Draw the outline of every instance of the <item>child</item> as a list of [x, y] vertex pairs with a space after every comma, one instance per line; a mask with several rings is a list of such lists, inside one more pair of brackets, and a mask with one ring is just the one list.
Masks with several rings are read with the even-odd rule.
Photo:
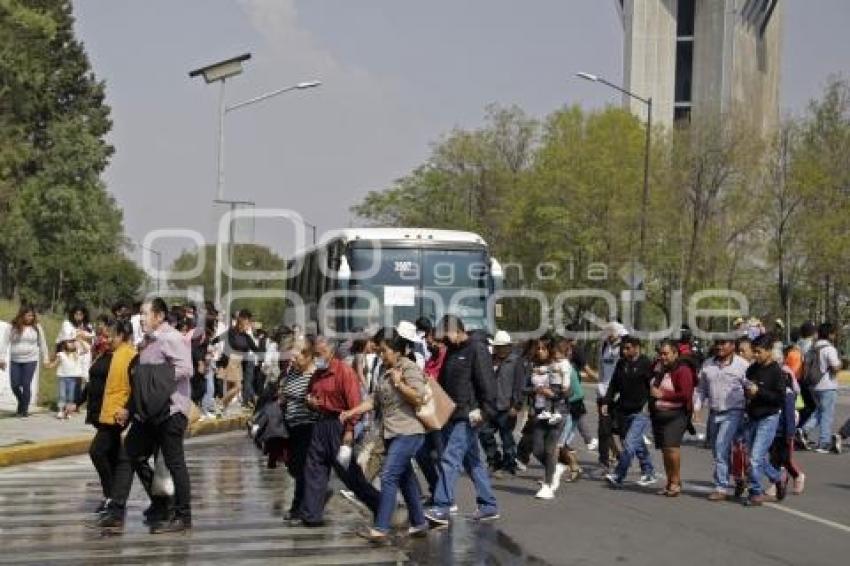
[[[562, 386], [563, 379], [559, 370], [555, 364], [548, 365], [538, 365], [533, 368], [531, 379], [532, 387], [535, 391], [541, 388], [548, 388], [554, 385]], [[534, 407], [537, 419], [543, 420], [547, 420], [549, 424], [554, 425], [559, 423], [563, 420], [563, 416], [557, 406], [557, 400], [535, 392], [534, 397]]]
[[60, 350], [57, 354], [57, 377], [59, 389], [59, 395], [57, 419], [67, 419], [76, 409], [76, 391], [78, 383], [82, 383], [84, 370], [82, 353], [87, 352], [88, 348], [86, 343], [68, 335], [64, 335], [60, 345]]

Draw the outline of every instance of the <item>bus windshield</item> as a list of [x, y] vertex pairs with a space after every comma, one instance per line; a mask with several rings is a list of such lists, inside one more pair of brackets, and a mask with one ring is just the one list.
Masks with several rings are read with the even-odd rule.
[[[469, 329], [487, 328], [486, 304], [489, 290], [489, 273], [486, 249], [468, 249], [458, 250], [439, 248], [384, 248], [354, 248], [350, 250], [349, 260], [353, 274], [351, 289], [370, 293], [376, 300], [380, 312], [371, 314], [382, 316], [391, 308], [393, 325], [402, 320], [414, 321], [422, 315], [435, 322], [446, 313], [459, 315]], [[360, 297], [354, 300], [353, 305], [360, 309], [368, 308], [368, 299]], [[358, 273], [369, 275], [358, 278]]]

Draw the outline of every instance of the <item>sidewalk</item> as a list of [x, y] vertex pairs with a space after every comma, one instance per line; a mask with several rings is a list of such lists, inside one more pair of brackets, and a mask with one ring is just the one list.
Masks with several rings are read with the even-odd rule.
[[[94, 434], [93, 426], [84, 423], [85, 418], [83, 414], [77, 414], [67, 420], [56, 419], [53, 412], [40, 412], [31, 414], [28, 418], [16, 418], [4, 412], [0, 416], [0, 467], [87, 453]], [[234, 415], [219, 419], [194, 422], [187, 433], [190, 437], [236, 430], [245, 428], [247, 420], [246, 415]]]

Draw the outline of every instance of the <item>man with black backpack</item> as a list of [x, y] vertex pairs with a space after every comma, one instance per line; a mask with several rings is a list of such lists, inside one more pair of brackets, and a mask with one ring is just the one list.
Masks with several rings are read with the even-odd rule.
[[838, 391], [837, 375], [841, 365], [837, 350], [833, 344], [836, 332], [833, 323], [825, 322], [818, 327], [818, 339], [806, 355], [801, 386], [809, 388], [813, 395], [816, 405], [816, 411], [802, 429], [807, 433], [816, 427], [820, 430], [815, 452], [823, 454], [833, 451], [840, 452], [841, 446], [840, 442], [836, 443], [832, 428]]

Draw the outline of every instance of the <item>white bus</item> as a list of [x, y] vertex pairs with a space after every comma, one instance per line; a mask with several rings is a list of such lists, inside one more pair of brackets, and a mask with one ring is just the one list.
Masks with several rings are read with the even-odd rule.
[[458, 314], [470, 329], [494, 330], [496, 305], [488, 305], [488, 300], [501, 286], [503, 276], [501, 266], [489, 253], [488, 245], [480, 236], [468, 232], [415, 228], [360, 228], [335, 231], [324, 235], [321, 242], [287, 261], [287, 294], [292, 306], [285, 311], [284, 325], [304, 324], [306, 332], [324, 334], [376, 330], [382, 326], [395, 325], [401, 320], [414, 321], [424, 316], [435, 323], [446, 313]]

